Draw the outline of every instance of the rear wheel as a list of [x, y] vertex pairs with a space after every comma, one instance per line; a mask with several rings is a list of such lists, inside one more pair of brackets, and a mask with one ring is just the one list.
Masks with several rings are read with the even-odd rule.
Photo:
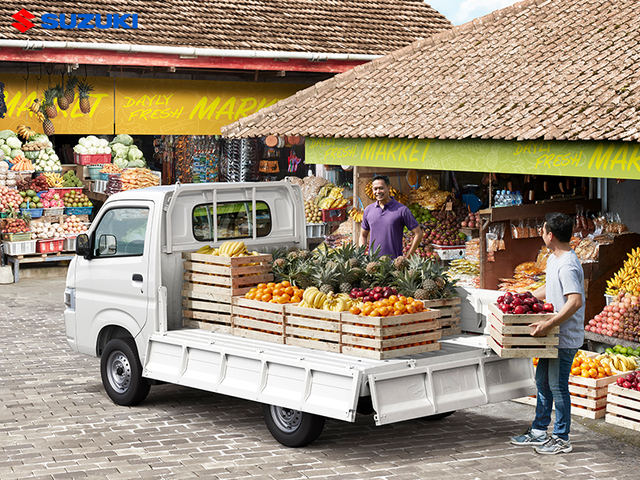
[[126, 406], [133, 406], [138, 404], [146, 398], [150, 389], [148, 382], [142, 376], [142, 367], [134, 340], [130, 338], [117, 338], [108, 342], [102, 354], [101, 361], [101, 375], [103, 384], [108, 395], [116, 404]]
[[273, 437], [280, 443], [289, 447], [303, 447], [315, 441], [320, 435], [324, 427], [325, 421], [324, 417], [287, 408], [263, 404], [263, 413], [266, 425]]

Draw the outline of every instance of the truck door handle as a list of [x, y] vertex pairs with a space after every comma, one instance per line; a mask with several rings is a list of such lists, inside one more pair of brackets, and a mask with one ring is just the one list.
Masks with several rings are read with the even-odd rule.
[[143, 276], [140, 274], [133, 274], [132, 279], [133, 281], [137, 281], [142, 282], [143, 280]]

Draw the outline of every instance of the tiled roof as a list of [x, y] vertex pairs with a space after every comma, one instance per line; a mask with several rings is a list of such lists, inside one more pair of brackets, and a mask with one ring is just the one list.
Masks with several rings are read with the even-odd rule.
[[[344, 53], [382, 55], [451, 27], [451, 23], [442, 15], [421, 0], [226, 0], [210, 1], [188, 0], [169, 0], [163, 1], [137, 0], [85, 1], [78, 4], [53, 0], [24, 2], [15, 0], [4, 0], [0, 6], [0, 39], [105, 43], [118, 43], [222, 49], [332, 53]], [[101, 13], [103, 23], [106, 13], [138, 13], [139, 29], [43, 29], [40, 25], [40, 16], [44, 13]], [[24, 8], [35, 15], [35, 26], [23, 34], [11, 26], [14, 21], [10, 16]]]
[[411, 45], [313, 86], [224, 128], [223, 135], [241, 137], [279, 134], [324, 137], [386, 137], [460, 139], [464, 138], [585, 140], [598, 139], [639, 141], [640, 135], [640, 13], [637, 0], [528, 0]]

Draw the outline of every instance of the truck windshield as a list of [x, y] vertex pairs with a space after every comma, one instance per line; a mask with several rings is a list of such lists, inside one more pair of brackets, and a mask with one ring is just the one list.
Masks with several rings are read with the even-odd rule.
[[[213, 205], [197, 205], [193, 210], [192, 218], [193, 232], [195, 239], [201, 241], [217, 241], [215, 237], [215, 226], [213, 222], [217, 222], [217, 239], [242, 238], [253, 238], [253, 210], [251, 201], [240, 202], [218, 203], [216, 213]], [[269, 207], [265, 202], [256, 202], [256, 237], [266, 236], [271, 232], [272, 219]]]
[[93, 247], [95, 257], [132, 256], [138, 256], [143, 255], [149, 214], [149, 210], [145, 208], [114, 208], [105, 213], [95, 231], [95, 243]]

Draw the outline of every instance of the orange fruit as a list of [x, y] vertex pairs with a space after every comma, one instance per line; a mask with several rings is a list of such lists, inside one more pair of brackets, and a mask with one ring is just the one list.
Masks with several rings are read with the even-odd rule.
[[273, 288], [275, 288], [276, 284], [274, 282], [270, 282], [266, 284], [268, 285], [266, 286]]
[[390, 301], [395, 304], [398, 300], [398, 297], [395, 295], [390, 295], [389, 298]]
[[374, 308], [373, 307], [368, 301], [362, 308], [362, 309], [361, 313], [366, 316], [370, 315]]
[[351, 314], [355, 315], [359, 315], [361, 313], [361, 309], [356, 305], [352, 305], [349, 310]]
[[276, 296], [280, 296], [284, 294], [284, 290], [281, 286], [279, 287], [276, 286], [273, 290], [273, 295]]
[[416, 309], [412, 304], [409, 304], [408, 306], [407, 304], [406, 311], [409, 315], [410, 314], [416, 313]]
[[281, 282], [284, 287], [291, 287], [291, 283], [288, 281], [285, 280]]
[[301, 300], [301, 296], [299, 296], [295, 295], [291, 297], [290, 303], [299, 303]]
[[389, 313], [389, 308], [386, 306], [382, 306], [379, 308], [379, 312], [380, 316], [386, 317]]
[[269, 301], [273, 298], [272, 297], [271, 293], [264, 293], [261, 298], [260, 300], [263, 301]]
[[267, 284], [263, 283], [259, 283], [257, 286], [258, 289], [262, 289], [266, 288]]
[[369, 314], [369, 316], [377, 317], [381, 316], [378, 308], [374, 308]]
[[294, 288], [290, 286], [286, 286], [285, 288], [284, 286], [284, 292], [289, 295], [293, 295], [295, 290]]

